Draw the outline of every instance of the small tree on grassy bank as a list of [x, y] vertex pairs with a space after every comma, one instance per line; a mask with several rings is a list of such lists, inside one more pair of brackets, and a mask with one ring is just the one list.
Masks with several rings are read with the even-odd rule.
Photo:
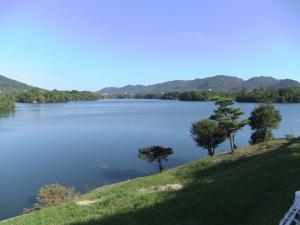
[[226, 137], [226, 133], [224, 129], [220, 128], [218, 122], [214, 120], [206, 119], [198, 121], [197, 121], [192, 124], [191, 133], [193, 138], [198, 145], [199, 146], [205, 149], [207, 149], [208, 153], [209, 156], [213, 156], [215, 153], [215, 148], [220, 144], [225, 141]]
[[254, 144], [262, 142], [267, 141], [273, 138], [272, 129], [276, 129], [279, 125], [282, 119], [282, 118], [279, 111], [275, 109], [274, 105], [270, 104], [263, 104], [258, 107], [253, 111], [252, 112], [250, 117], [249, 118], [249, 124], [251, 128], [251, 129], [255, 131], [252, 133], [250, 143]]
[[159, 172], [162, 172], [164, 168], [163, 167], [162, 161], [168, 161], [168, 156], [172, 154], [173, 154], [173, 150], [170, 148], [166, 148], [159, 146], [150, 146], [152, 147], [143, 148], [139, 149], [139, 158], [143, 160], [147, 160], [150, 162], [157, 161], [159, 169]]
[[210, 117], [218, 122], [220, 127], [226, 131], [226, 135], [230, 142], [231, 152], [234, 153], [237, 147], [235, 143], [235, 136], [238, 131], [243, 127], [248, 124], [248, 120], [245, 120], [239, 121], [239, 117], [244, 114], [239, 108], [232, 107], [233, 104], [234, 106], [234, 101], [230, 98], [214, 98], [215, 104], [217, 108], [214, 112], [216, 113]]

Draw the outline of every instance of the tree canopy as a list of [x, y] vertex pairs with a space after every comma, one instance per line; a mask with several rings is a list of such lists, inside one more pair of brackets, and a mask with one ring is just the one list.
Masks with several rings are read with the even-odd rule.
[[219, 122], [219, 126], [226, 131], [226, 135], [230, 142], [231, 152], [234, 153], [236, 148], [237, 148], [235, 144], [235, 136], [238, 131], [243, 127], [248, 124], [248, 120], [245, 120], [239, 121], [239, 117], [244, 114], [239, 108], [236, 108], [231, 105], [234, 105], [234, 100], [230, 98], [215, 98], [214, 100], [217, 107], [217, 108], [214, 112], [216, 113], [210, 117], [210, 118]]
[[220, 144], [225, 141], [226, 137], [226, 133], [225, 130], [220, 127], [218, 122], [214, 120], [208, 119], [203, 119], [205, 120], [200, 120], [195, 122], [192, 124], [191, 133], [193, 138], [198, 145], [199, 146], [205, 149], [207, 149], [209, 155], [212, 156], [215, 154], [215, 148]]
[[149, 161], [150, 162], [157, 161], [159, 167], [159, 171], [162, 172], [163, 168], [162, 161], [168, 161], [168, 159], [169, 155], [173, 154], [173, 150], [171, 148], [167, 148], [160, 146], [150, 146], [152, 147], [140, 148], [139, 151], [139, 155], [138, 155], [140, 159]]
[[249, 124], [252, 130], [254, 130], [254, 131], [251, 136], [251, 143], [255, 144], [256, 143], [263, 142], [269, 140], [273, 137], [272, 130], [278, 127], [282, 119], [282, 118], [279, 111], [275, 109], [274, 105], [270, 104], [263, 104], [258, 107], [254, 110], [252, 112], [250, 117], [249, 118]]

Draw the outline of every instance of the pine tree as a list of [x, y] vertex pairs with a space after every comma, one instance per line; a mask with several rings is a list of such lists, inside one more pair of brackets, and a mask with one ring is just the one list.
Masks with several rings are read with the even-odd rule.
[[162, 161], [168, 161], [168, 156], [172, 154], [173, 154], [173, 150], [170, 148], [166, 148], [159, 146], [150, 146], [152, 147], [148, 147], [139, 149], [139, 155], [138, 155], [140, 159], [149, 161], [150, 162], [157, 161], [159, 169], [159, 172], [162, 172], [164, 168], [163, 167]]
[[214, 112], [216, 113], [210, 117], [210, 118], [219, 122], [219, 126], [225, 130], [227, 138], [229, 139], [230, 143], [231, 152], [235, 154], [235, 150], [237, 147], [235, 143], [235, 137], [236, 133], [246, 125], [248, 124], [248, 120], [245, 120], [239, 121], [239, 117], [244, 114], [239, 108], [232, 107], [233, 104], [234, 106], [234, 101], [230, 98], [222, 98], [218, 97], [220, 98], [214, 98], [215, 104], [217, 108]]

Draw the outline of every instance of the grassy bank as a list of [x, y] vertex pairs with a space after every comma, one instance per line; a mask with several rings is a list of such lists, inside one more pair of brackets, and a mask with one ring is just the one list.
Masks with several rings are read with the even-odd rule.
[[197, 224], [210, 225], [276, 225], [292, 203], [295, 191], [300, 189], [300, 139], [278, 140], [242, 149], [234, 156], [225, 153], [219, 154], [212, 158], [205, 158], [162, 173], [126, 182], [97, 189], [69, 203], [0, 222], [1, 225], [113, 225], [143, 225], [156, 225], [160, 224], [167, 225], [193, 225]]

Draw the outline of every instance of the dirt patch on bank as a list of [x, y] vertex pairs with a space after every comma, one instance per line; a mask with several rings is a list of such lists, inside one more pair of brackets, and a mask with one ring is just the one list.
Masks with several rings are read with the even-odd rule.
[[179, 183], [176, 183], [172, 184], [168, 184], [160, 186], [154, 186], [147, 188], [143, 188], [139, 190], [142, 192], [159, 192], [176, 191], [181, 190], [183, 187], [183, 185]]
[[99, 202], [99, 199], [95, 200], [84, 200], [76, 202], [77, 205], [82, 206], [88, 206], [96, 203]]

